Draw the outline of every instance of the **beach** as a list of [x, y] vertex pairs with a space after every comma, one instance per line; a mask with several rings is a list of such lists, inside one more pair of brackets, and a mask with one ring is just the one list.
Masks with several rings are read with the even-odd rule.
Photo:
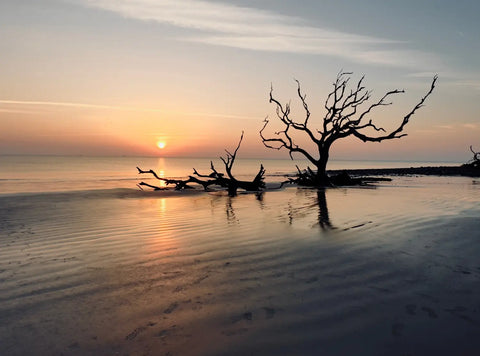
[[465, 177], [421, 177], [400, 177], [368, 187], [335, 188], [320, 190], [289, 187], [260, 194], [248, 193], [231, 198], [222, 192], [157, 192], [123, 188], [40, 193], [8, 194], [0, 196], [1, 235], [0, 246], [0, 342], [2, 355], [404, 355], [476, 355], [480, 345], [480, 222], [480, 186], [478, 179]]
[[480, 50], [479, 1], [388, 1], [79, 0], [27, 1], [0, 1], [2, 63], [0, 89], [0, 356], [480, 356]]

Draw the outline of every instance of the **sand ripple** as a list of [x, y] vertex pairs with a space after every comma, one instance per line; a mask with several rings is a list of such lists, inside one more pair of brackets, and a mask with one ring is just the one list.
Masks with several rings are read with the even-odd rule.
[[[480, 319], [479, 305], [480, 277], [479, 191], [465, 182], [454, 187], [421, 181], [416, 185], [397, 180], [391, 184], [375, 189], [347, 188], [322, 192], [291, 188], [258, 196], [249, 193], [235, 198], [213, 194], [161, 194], [124, 190], [37, 194], [0, 197], [0, 341], [3, 353], [10, 355], [58, 354], [75, 355], [136, 354], [164, 355], [325, 354], [347, 355], [400, 354], [465, 354], [479, 346]], [[427, 341], [438, 335], [435, 343]]]

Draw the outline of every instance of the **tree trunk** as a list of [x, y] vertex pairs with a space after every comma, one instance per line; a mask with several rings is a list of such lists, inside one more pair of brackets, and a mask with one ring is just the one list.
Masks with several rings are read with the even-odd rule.
[[320, 157], [316, 164], [317, 171], [316, 174], [316, 182], [318, 186], [327, 186], [331, 185], [330, 179], [329, 178], [326, 172], [327, 163], [329, 158], [329, 147], [325, 147], [321, 149], [320, 150]]

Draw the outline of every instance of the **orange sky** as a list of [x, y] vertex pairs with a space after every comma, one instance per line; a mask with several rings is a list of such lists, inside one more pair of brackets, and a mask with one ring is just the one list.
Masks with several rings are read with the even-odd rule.
[[[2, 3], [0, 7], [2, 63], [0, 89], [0, 154], [52, 154], [194, 156], [205, 157], [222, 155], [224, 148], [234, 148], [242, 131], [246, 133], [241, 152], [242, 157], [288, 157], [287, 152], [270, 151], [262, 146], [258, 133], [266, 116], [274, 117], [274, 107], [267, 102], [271, 83], [276, 97], [284, 103], [292, 99], [293, 113], [303, 119], [301, 107], [295, 104], [296, 86], [293, 78], [300, 79], [312, 112], [312, 125], [324, 115], [323, 103], [339, 69], [355, 71], [352, 81], [365, 74], [367, 89], [373, 89], [373, 100], [393, 88], [405, 89], [406, 93], [393, 99], [395, 103], [375, 116], [380, 126], [393, 128], [428, 89], [433, 75], [438, 72], [440, 78], [435, 92], [406, 128], [409, 136], [399, 141], [368, 145], [351, 139], [334, 145], [332, 158], [365, 159], [445, 160], [464, 161], [470, 158], [469, 145], [480, 147], [480, 73], [479, 69], [480, 49], [472, 45], [480, 33], [476, 20], [471, 14], [479, 6], [462, 2], [453, 6], [444, 1], [435, 10], [410, 1], [399, 4], [350, 3], [350, 11], [344, 12], [345, 23], [339, 24], [319, 10], [340, 11], [345, 4], [307, 1], [301, 10], [290, 0], [274, 8], [266, 4], [240, 6], [234, 2], [166, 0], [153, 3], [143, 0], [81, 1], [49, 0], [41, 4], [34, 1]], [[165, 148], [158, 149], [158, 141], [165, 142]], [[410, 13], [416, 9], [415, 17], [402, 16]], [[462, 10], [456, 18], [451, 13]]]

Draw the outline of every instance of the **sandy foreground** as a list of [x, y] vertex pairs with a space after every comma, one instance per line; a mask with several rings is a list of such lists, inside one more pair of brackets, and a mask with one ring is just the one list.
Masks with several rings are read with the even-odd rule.
[[480, 184], [473, 178], [435, 177], [406, 177], [371, 188], [329, 189], [325, 192], [293, 188], [262, 194], [243, 194], [232, 199], [222, 194], [143, 192], [127, 189], [0, 196], [0, 355], [474, 355], [478, 355], [480, 345]]

